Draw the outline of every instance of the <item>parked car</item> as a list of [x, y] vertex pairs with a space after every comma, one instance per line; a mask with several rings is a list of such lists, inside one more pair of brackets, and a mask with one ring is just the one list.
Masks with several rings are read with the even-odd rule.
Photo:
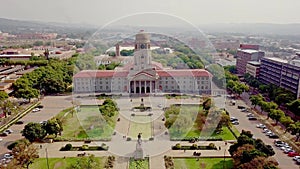
[[300, 165], [300, 160], [299, 158], [296, 162], [296, 164]]
[[247, 117], [253, 117], [255, 116], [251, 113], [249, 113], [248, 112]]
[[300, 156], [298, 155], [300, 154], [294, 151], [293, 152], [289, 152], [288, 155], [290, 157]]
[[37, 112], [41, 110], [40, 108], [35, 108], [31, 111], [33, 112]]
[[40, 105], [36, 106], [36, 108], [42, 109], [44, 106], [43, 105]]
[[14, 156], [8, 153], [6, 153], [5, 155], [4, 153], [4, 158], [7, 159], [12, 159], [13, 157]]
[[287, 154], [291, 152], [295, 152], [295, 151], [289, 148], [288, 148], [284, 150], [284, 153]]
[[45, 125], [47, 124], [47, 121], [41, 121], [40, 124]]
[[237, 121], [232, 121], [231, 123], [234, 125], [239, 125], [239, 122]]
[[6, 132], [2, 132], [1, 134], [0, 132], [0, 136], [8, 136], [8, 133]]
[[265, 128], [261, 131], [264, 133], [265, 133], [271, 130], [268, 130], [270, 129]]
[[16, 124], [24, 124], [24, 121], [20, 120], [15, 123]]
[[0, 138], [0, 142], [3, 141], [3, 140], [4, 139]]
[[267, 136], [271, 136], [269, 135], [275, 134], [271, 131], [269, 131], [264, 134]]
[[238, 105], [237, 108], [240, 109], [247, 109], [245, 108], [247, 107], [243, 106]]
[[261, 124], [257, 124], [256, 127], [259, 128], [266, 128], [266, 126], [265, 125], [260, 123]]
[[276, 139], [280, 137], [279, 136], [273, 133], [269, 135], [269, 139], [270, 138]]
[[248, 112], [250, 111], [246, 108], [242, 109], [241, 108], [241, 112]]
[[255, 117], [249, 117], [248, 120], [251, 120], [254, 121], [258, 119]]
[[284, 147], [288, 146], [288, 144], [280, 140], [274, 140], [274, 143], [276, 147]]
[[294, 161], [298, 161], [296, 160], [300, 159], [300, 156], [294, 156], [293, 159]]
[[7, 132], [9, 134], [13, 133], [13, 130], [9, 129], [5, 130], [5, 132]]
[[232, 122], [237, 121], [239, 120], [235, 117], [230, 117], [230, 121]]

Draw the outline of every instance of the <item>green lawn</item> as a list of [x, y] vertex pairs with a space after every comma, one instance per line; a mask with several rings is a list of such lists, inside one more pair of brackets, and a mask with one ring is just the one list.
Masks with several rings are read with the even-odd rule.
[[[65, 169], [71, 165], [71, 164], [75, 164], [78, 158], [76, 157], [69, 157], [64, 159], [62, 158], [50, 158], [48, 159], [49, 163], [49, 169]], [[35, 160], [34, 163], [29, 166], [29, 169], [48, 169], [47, 166], [47, 162], [46, 158], [39, 158]], [[104, 164], [106, 160], [106, 157], [95, 157], [95, 158], [99, 164], [99, 168], [104, 168]]]
[[226, 158], [225, 161], [225, 165], [223, 159], [224, 158], [200, 158], [198, 162], [197, 159], [198, 158], [174, 158], [175, 168], [176, 169], [223, 169], [223, 163], [225, 169], [232, 169], [233, 167], [233, 160], [230, 158]]
[[[169, 124], [173, 124], [168, 128], [171, 140], [174, 140], [186, 138], [202, 137], [221, 138], [224, 140], [236, 140], [236, 139], [232, 133], [227, 127], [222, 127], [223, 131], [219, 134], [213, 133], [214, 129], [210, 130], [206, 130], [210, 133], [203, 133], [198, 129], [197, 124], [201, 124], [201, 123], [205, 122], [205, 118], [206, 118], [204, 113], [202, 110], [202, 106], [196, 105], [183, 105], [179, 106], [172, 106], [164, 112], [167, 119], [166, 123]], [[232, 127], [232, 131], [238, 136], [239, 136], [239, 132], [237, 130], [233, 125]], [[202, 113], [202, 117], [201, 115], [200, 113]]]
[[149, 169], [149, 161], [146, 157], [144, 160], [135, 160], [132, 158], [131, 157], [129, 165], [129, 169]]
[[72, 113], [67, 114], [63, 119], [63, 132], [61, 137], [64, 138], [68, 138], [83, 139], [87, 138], [96, 139], [110, 139], [112, 134], [114, 130], [117, 114], [109, 119], [104, 119], [99, 110], [98, 106], [81, 106], [79, 111], [75, 113], [72, 116]]
[[[236, 140], [236, 139], [230, 130], [226, 127], [222, 127], [222, 132], [218, 134], [214, 133], [210, 136], [215, 137], [220, 137], [224, 140]], [[233, 130], [232, 128], [233, 131], [237, 131], [235, 127], [233, 126], [232, 125]], [[236, 134], [240, 135], [237, 133], [236, 133]]]
[[150, 139], [148, 138], [152, 137], [152, 121], [150, 116], [139, 116], [135, 115], [137, 116], [132, 116], [131, 119], [129, 130], [128, 136], [134, 139], [137, 138], [138, 134], [141, 133], [142, 133], [142, 138], [145, 139]]

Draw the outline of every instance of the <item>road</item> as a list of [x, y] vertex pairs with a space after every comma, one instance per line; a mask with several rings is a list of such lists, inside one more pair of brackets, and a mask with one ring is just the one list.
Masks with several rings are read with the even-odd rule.
[[263, 133], [262, 134], [262, 129], [256, 128], [256, 124], [258, 124], [261, 122], [257, 121], [249, 121], [247, 117], [247, 113], [243, 112], [241, 112], [238, 108], [237, 110], [237, 105], [241, 105], [247, 107], [245, 103], [243, 101], [239, 100], [238, 100], [236, 105], [235, 106], [231, 106], [228, 104], [226, 104], [226, 108], [227, 110], [230, 114], [230, 116], [233, 116], [239, 119], [240, 124], [235, 127], [241, 132], [243, 130], [247, 130], [252, 132], [255, 138], [258, 138], [264, 141], [265, 144], [268, 144], [272, 146], [275, 152], [274, 158], [277, 160], [279, 164], [279, 168], [284, 169], [299, 168], [299, 167], [292, 159], [292, 157], [288, 157], [287, 154], [285, 154], [273, 144], [274, 140], [275, 139], [271, 139], [268, 137]]
[[72, 106], [71, 101], [71, 96], [46, 96], [41, 102], [41, 103], [44, 107], [41, 111], [33, 113], [33, 112], [28, 113], [28, 114], [21, 119], [22, 120], [24, 121], [24, 124], [18, 125], [14, 124], [9, 128], [13, 130], [13, 133], [5, 137], [0, 137], [4, 140], [0, 143], [0, 153], [1, 155], [7, 152], [8, 152], [7, 145], [8, 145], [17, 140], [23, 138], [23, 137], [20, 132], [21, 132], [25, 125], [30, 122], [38, 122], [50, 119], [52, 117], [62, 110]]

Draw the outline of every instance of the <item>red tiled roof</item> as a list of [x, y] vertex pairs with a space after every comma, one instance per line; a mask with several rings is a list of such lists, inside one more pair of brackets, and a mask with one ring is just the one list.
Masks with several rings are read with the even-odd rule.
[[[203, 69], [181, 69], [179, 70], [156, 70], [157, 74], [161, 77], [181, 77], [186, 76], [203, 77], [207, 77], [212, 76], [209, 72]], [[128, 76], [129, 72], [127, 71], [123, 71], [105, 70], [84, 70], [74, 75], [74, 78], [80, 78], [99, 77], [124, 77]], [[141, 74], [147, 74], [151, 76], [154, 76], [144, 72], [141, 72], [136, 74], [136, 75]]]
[[127, 76], [129, 72], [127, 71], [122, 71], [106, 70], [84, 70], [80, 72], [75, 75], [74, 74], [74, 78], [80, 78], [97, 77], [125, 77]]
[[209, 72], [203, 69], [181, 69], [179, 70], [158, 70], [157, 72], [160, 77], [171, 77], [169, 76], [175, 77], [186, 76], [203, 77], [207, 77], [212, 76]]

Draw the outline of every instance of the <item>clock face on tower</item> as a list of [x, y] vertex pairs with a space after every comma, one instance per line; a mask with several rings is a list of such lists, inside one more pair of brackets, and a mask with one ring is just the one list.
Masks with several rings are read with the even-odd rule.
[[145, 44], [141, 44], [140, 48], [143, 49], [145, 49], [146, 45], [145, 47]]

